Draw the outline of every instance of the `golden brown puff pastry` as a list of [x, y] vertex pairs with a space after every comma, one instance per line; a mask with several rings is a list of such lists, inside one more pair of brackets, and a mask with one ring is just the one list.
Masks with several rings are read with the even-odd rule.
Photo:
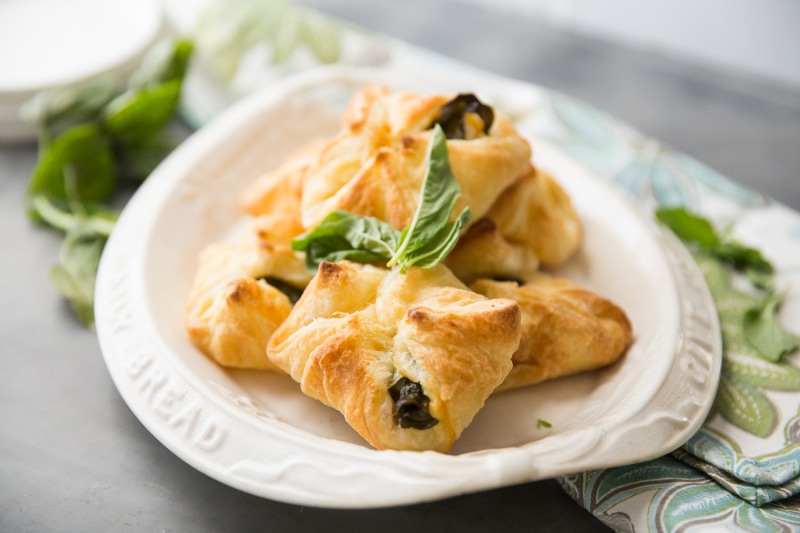
[[483, 218], [475, 222], [461, 237], [457, 245], [444, 262], [464, 283], [469, 284], [480, 278], [509, 279], [524, 281], [538, 274], [540, 266], [552, 267], [561, 264], [578, 249], [581, 239], [581, 230], [578, 218], [567, 195], [551, 176], [531, 167], [518, 180], [502, 193]]
[[517, 348], [520, 336], [520, 310], [517, 303], [507, 299], [489, 299], [469, 290], [443, 265], [428, 270], [413, 267], [406, 273], [343, 261], [336, 264], [324, 262], [291, 313], [270, 339], [267, 352], [271, 360], [300, 383], [303, 392], [340, 411], [351, 426], [376, 449], [429, 450], [448, 451], [491, 393], [505, 378], [511, 367], [511, 355]]
[[[343, 209], [359, 215], [373, 216], [402, 229], [409, 224], [416, 208], [425, 168], [425, 156], [432, 131], [431, 127], [450, 97], [444, 96], [427, 96], [404, 92], [390, 93], [386, 87], [369, 85], [357, 92], [344, 112], [341, 132], [319, 152], [318, 160], [306, 171], [301, 200], [302, 223], [307, 228], [315, 227], [327, 214], [337, 209]], [[528, 168], [531, 153], [529, 145], [505, 118], [497, 117], [487, 135], [476, 133], [477, 138], [452, 140], [447, 142], [451, 168], [462, 189], [462, 196], [454, 210], [459, 213], [467, 204], [473, 212], [473, 220], [480, 218], [500, 194]]]
[[282, 230], [281, 242], [287, 242], [305, 230], [301, 224], [300, 213], [300, 200], [304, 177], [308, 168], [317, 157], [325, 142], [321, 141], [315, 141], [307, 145], [292, 155], [276, 168], [264, 174], [243, 191], [239, 198], [239, 205], [248, 214], [255, 217], [266, 215], [276, 217], [284, 223], [276, 225]]
[[516, 182], [503, 192], [485, 215], [495, 222], [500, 232], [509, 242], [528, 246], [538, 258], [542, 265], [552, 267], [561, 264], [577, 250], [582, 239], [579, 219], [569, 197], [553, 177], [539, 169], [529, 166], [526, 172]]
[[524, 280], [537, 275], [539, 267], [539, 260], [531, 248], [527, 246], [510, 242], [501, 234], [495, 222], [487, 218], [482, 218], [469, 227], [465, 234], [461, 236], [458, 243], [443, 262], [464, 284], [469, 284], [481, 278]]
[[[192, 343], [214, 360], [225, 367], [267, 369], [276, 369], [266, 356], [266, 344], [271, 334], [288, 315], [292, 305], [282, 284], [297, 288], [298, 293], [308, 282], [310, 277], [305, 270], [303, 257], [293, 252], [288, 245], [274, 243], [264, 238], [269, 232], [278, 233], [284, 232], [273, 216], [256, 218], [237, 239], [209, 245], [200, 255], [198, 268], [191, 287], [184, 318], [185, 328]], [[280, 283], [283, 291], [273, 286]]]
[[537, 383], [551, 379], [596, 369], [612, 364], [621, 357], [632, 338], [631, 324], [623, 310], [612, 302], [566, 279], [541, 274], [522, 286], [512, 282], [501, 282], [483, 279], [471, 284], [472, 289], [490, 298], [508, 298], [518, 302], [522, 310], [522, 335], [519, 347], [512, 357], [514, 367], [498, 390], [502, 390]]

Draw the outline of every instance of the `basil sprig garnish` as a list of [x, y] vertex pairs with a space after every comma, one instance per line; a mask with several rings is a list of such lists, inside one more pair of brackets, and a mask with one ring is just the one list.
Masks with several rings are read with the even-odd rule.
[[356, 262], [367, 263], [385, 260], [388, 267], [397, 266], [403, 274], [412, 266], [430, 268], [440, 263], [457, 243], [461, 229], [469, 222], [472, 213], [467, 206], [454, 220], [450, 220], [451, 213], [461, 195], [461, 189], [450, 167], [445, 134], [439, 125], [435, 125], [426, 156], [426, 171], [423, 181], [419, 202], [411, 223], [401, 231], [388, 224], [373, 217], [360, 216], [341, 210], [332, 211], [316, 228], [301, 235], [292, 241], [293, 250], [306, 252], [306, 266], [310, 272], [315, 272], [322, 261], [336, 262], [345, 259]]
[[661, 207], [656, 212], [656, 218], [662, 223], [668, 227], [683, 241], [694, 245], [735, 269], [743, 272], [753, 284], [762, 289], [772, 289], [774, 269], [770, 262], [766, 260], [758, 250], [746, 246], [731, 238], [727, 234], [717, 232], [708, 220], [681, 207]]
[[150, 51], [128, 81], [127, 89], [120, 91], [105, 77], [82, 85], [41, 93], [25, 106], [27, 117], [39, 125], [39, 158], [31, 174], [26, 195], [27, 212], [31, 220], [64, 232], [59, 263], [51, 268], [49, 277], [56, 290], [68, 299], [77, 317], [88, 327], [94, 327], [93, 305], [96, 276], [101, 254], [118, 216], [116, 194], [129, 195], [131, 186], [136, 187], [174, 147], [176, 139], [170, 128], [176, 116], [183, 81], [193, 50], [193, 43], [187, 40], [166, 41]]
[[694, 248], [695, 253], [704, 254], [738, 272], [743, 273], [757, 291], [761, 291], [762, 297], [752, 306], [744, 310], [737, 320], [745, 339], [761, 358], [773, 362], [779, 362], [784, 355], [796, 351], [800, 346], [800, 337], [786, 329], [779, 317], [780, 306], [785, 296], [775, 292], [774, 267], [758, 250], [744, 245], [735, 240], [726, 232], [718, 232], [708, 220], [681, 207], [666, 207], [656, 210], [656, 218], [670, 229], [685, 243]]

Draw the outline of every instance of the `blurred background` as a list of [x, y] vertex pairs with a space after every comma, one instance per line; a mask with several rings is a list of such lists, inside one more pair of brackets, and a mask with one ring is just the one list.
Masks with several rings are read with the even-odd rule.
[[747, 0], [661, 1], [609, 0], [597, 3], [587, 0], [409, 0], [394, 2], [387, 0], [296, 0], [296, 4], [310, 7], [370, 29], [381, 32], [487, 70], [534, 83], [585, 101], [672, 147], [698, 159], [738, 182], [753, 188], [796, 209], [800, 209], [800, 34], [800, 3], [789, 0], [751, 2]]
[[669, 2], [624, 0], [608, 0], [601, 2], [586, 0], [459, 0], [463, 2], [509, 14], [546, 22], [562, 30], [614, 41], [621, 44], [701, 63], [712, 64], [800, 88], [800, 33], [796, 32], [800, 19], [800, 4], [789, 0], [774, 0], [756, 3], [745, 0], [708, 0], [701, 2], [678, 0]]

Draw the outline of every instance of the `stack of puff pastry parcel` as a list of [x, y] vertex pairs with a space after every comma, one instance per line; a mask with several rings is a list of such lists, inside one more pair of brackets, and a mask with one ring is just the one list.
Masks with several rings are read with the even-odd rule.
[[580, 224], [567, 195], [551, 176], [531, 166], [531, 148], [510, 123], [471, 95], [443, 96], [390, 91], [383, 86], [369, 85], [356, 92], [344, 112], [340, 131], [332, 140], [313, 142], [256, 181], [240, 196], [249, 224], [230, 239], [210, 245], [202, 252], [186, 309], [185, 326], [192, 343], [222, 366], [282, 371], [299, 383], [302, 392], [340, 411], [351, 426], [376, 449], [448, 451], [493, 392], [607, 366], [619, 358], [631, 340], [631, 326], [624, 312], [614, 303], [567, 280], [542, 272], [567, 260], [581, 244]]

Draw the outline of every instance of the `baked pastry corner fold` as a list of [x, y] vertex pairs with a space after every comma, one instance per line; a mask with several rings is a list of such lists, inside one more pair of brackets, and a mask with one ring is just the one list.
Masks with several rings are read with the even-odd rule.
[[191, 342], [216, 362], [225, 367], [277, 370], [265, 355], [268, 338], [291, 311], [292, 303], [286, 292], [300, 292], [311, 276], [306, 273], [303, 257], [292, 251], [289, 245], [271, 242], [266, 238], [272, 234], [283, 234], [278, 220], [270, 216], [257, 218], [235, 239], [211, 244], [202, 251], [191, 287], [184, 315], [184, 327]]
[[[344, 114], [340, 133], [319, 151], [317, 160], [306, 169], [301, 200], [302, 222], [306, 228], [315, 227], [330, 212], [341, 209], [360, 215], [378, 218], [400, 229], [410, 224], [418, 202], [420, 188], [425, 172], [425, 158], [434, 123], [440, 115], [443, 107], [452, 98], [441, 95], [423, 95], [407, 92], [390, 92], [385, 86], [367, 85], [355, 93]], [[454, 210], [459, 213], [467, 204], [477, 219], [485, 212], [501, 192], [524, 172], [530, 160], [531, 151], [528, 143], [507, 119], [497, 116], [487, 134], [479, 132], [471, 139], [448, 139], [447, 144], [451, 168], [461, 188], [462, 196]]]
[[449, 255], [445, 258], [444, 263], [463, 283], [469, 284], [481, 278], [525, 280], [538, 275], [540, 263], [538, 258], [530, 247], [508, 241], [501, 233], [495, 222], [488, 218], [482, 218], [469, 227]]
[[480, 278], [497, 278], [524, 281], [537, 276], [540, 266], [552, 267], [558, 266], [571, 257], [579, 248], [582, 238], [580, 222], [569, 197], [552, 176], [530, 165], [527, 171], [502, 193], [482, 218], [474, 222], [461, 237], [457, 245], [444, 262], [464, 283], [469, 284]]
[[301, 234], [306, 229], [301, 225], [300, 202], [305, 174], [317, 158], [319, 153], [328, 141], [317, 140], [310, 142], [290, 155], [278, 166], [263, 174], [241, 192], [238, 199], [240, 208], [246, 213], [254, 217], [265, 215], [280, 216], [285, 220], [291, 221], [292, 225], [286, 228], [295, 231], [291, 237]]
[[321, 262], [319, 270], [288, 317], [273, 335], [268, 343], [268, 354], [273, 363], [299, 382], [304, 393], [340, 411], [352, 428], [376, 449], [429, 450], [446, 452], [511, 369], [511, 356], [518, 346], [520, 337], [520, 309], [516, 302], [506, 299], [489, 299], [469, 290], [442, 265], [430, 269], [412, 268], [406, 273], [343, 261], [338, 263]]
[[580, 246], [582, 235], [579, 219], [574, 209], [570, 198], [553, 176], [533, 166], [529, 166], [526, 172], [501, 194], [487, 212], [485, 216], [496, 223], [502, 235], [511, 242], [528, 246], [535, 254], [543, 266], [550, 267], [558, 266], [574, 254]]
[[627, 316], [621, 308], [609, 300], [577, 285], [569, 280], [542, 274], [522, 285], [512, 282], [495, 281], [486, 279], [479, 280], [470, 286], [473, 290], [490, 298], [507, 298], [518, 302], [522, 310], [522, 334], [519, 346], [512, 358], [513, 368], [498, 390], [509, 389], [582, 372], [594, 370], [613, 364], [623, 355], [632, 338], [632, 328]]

